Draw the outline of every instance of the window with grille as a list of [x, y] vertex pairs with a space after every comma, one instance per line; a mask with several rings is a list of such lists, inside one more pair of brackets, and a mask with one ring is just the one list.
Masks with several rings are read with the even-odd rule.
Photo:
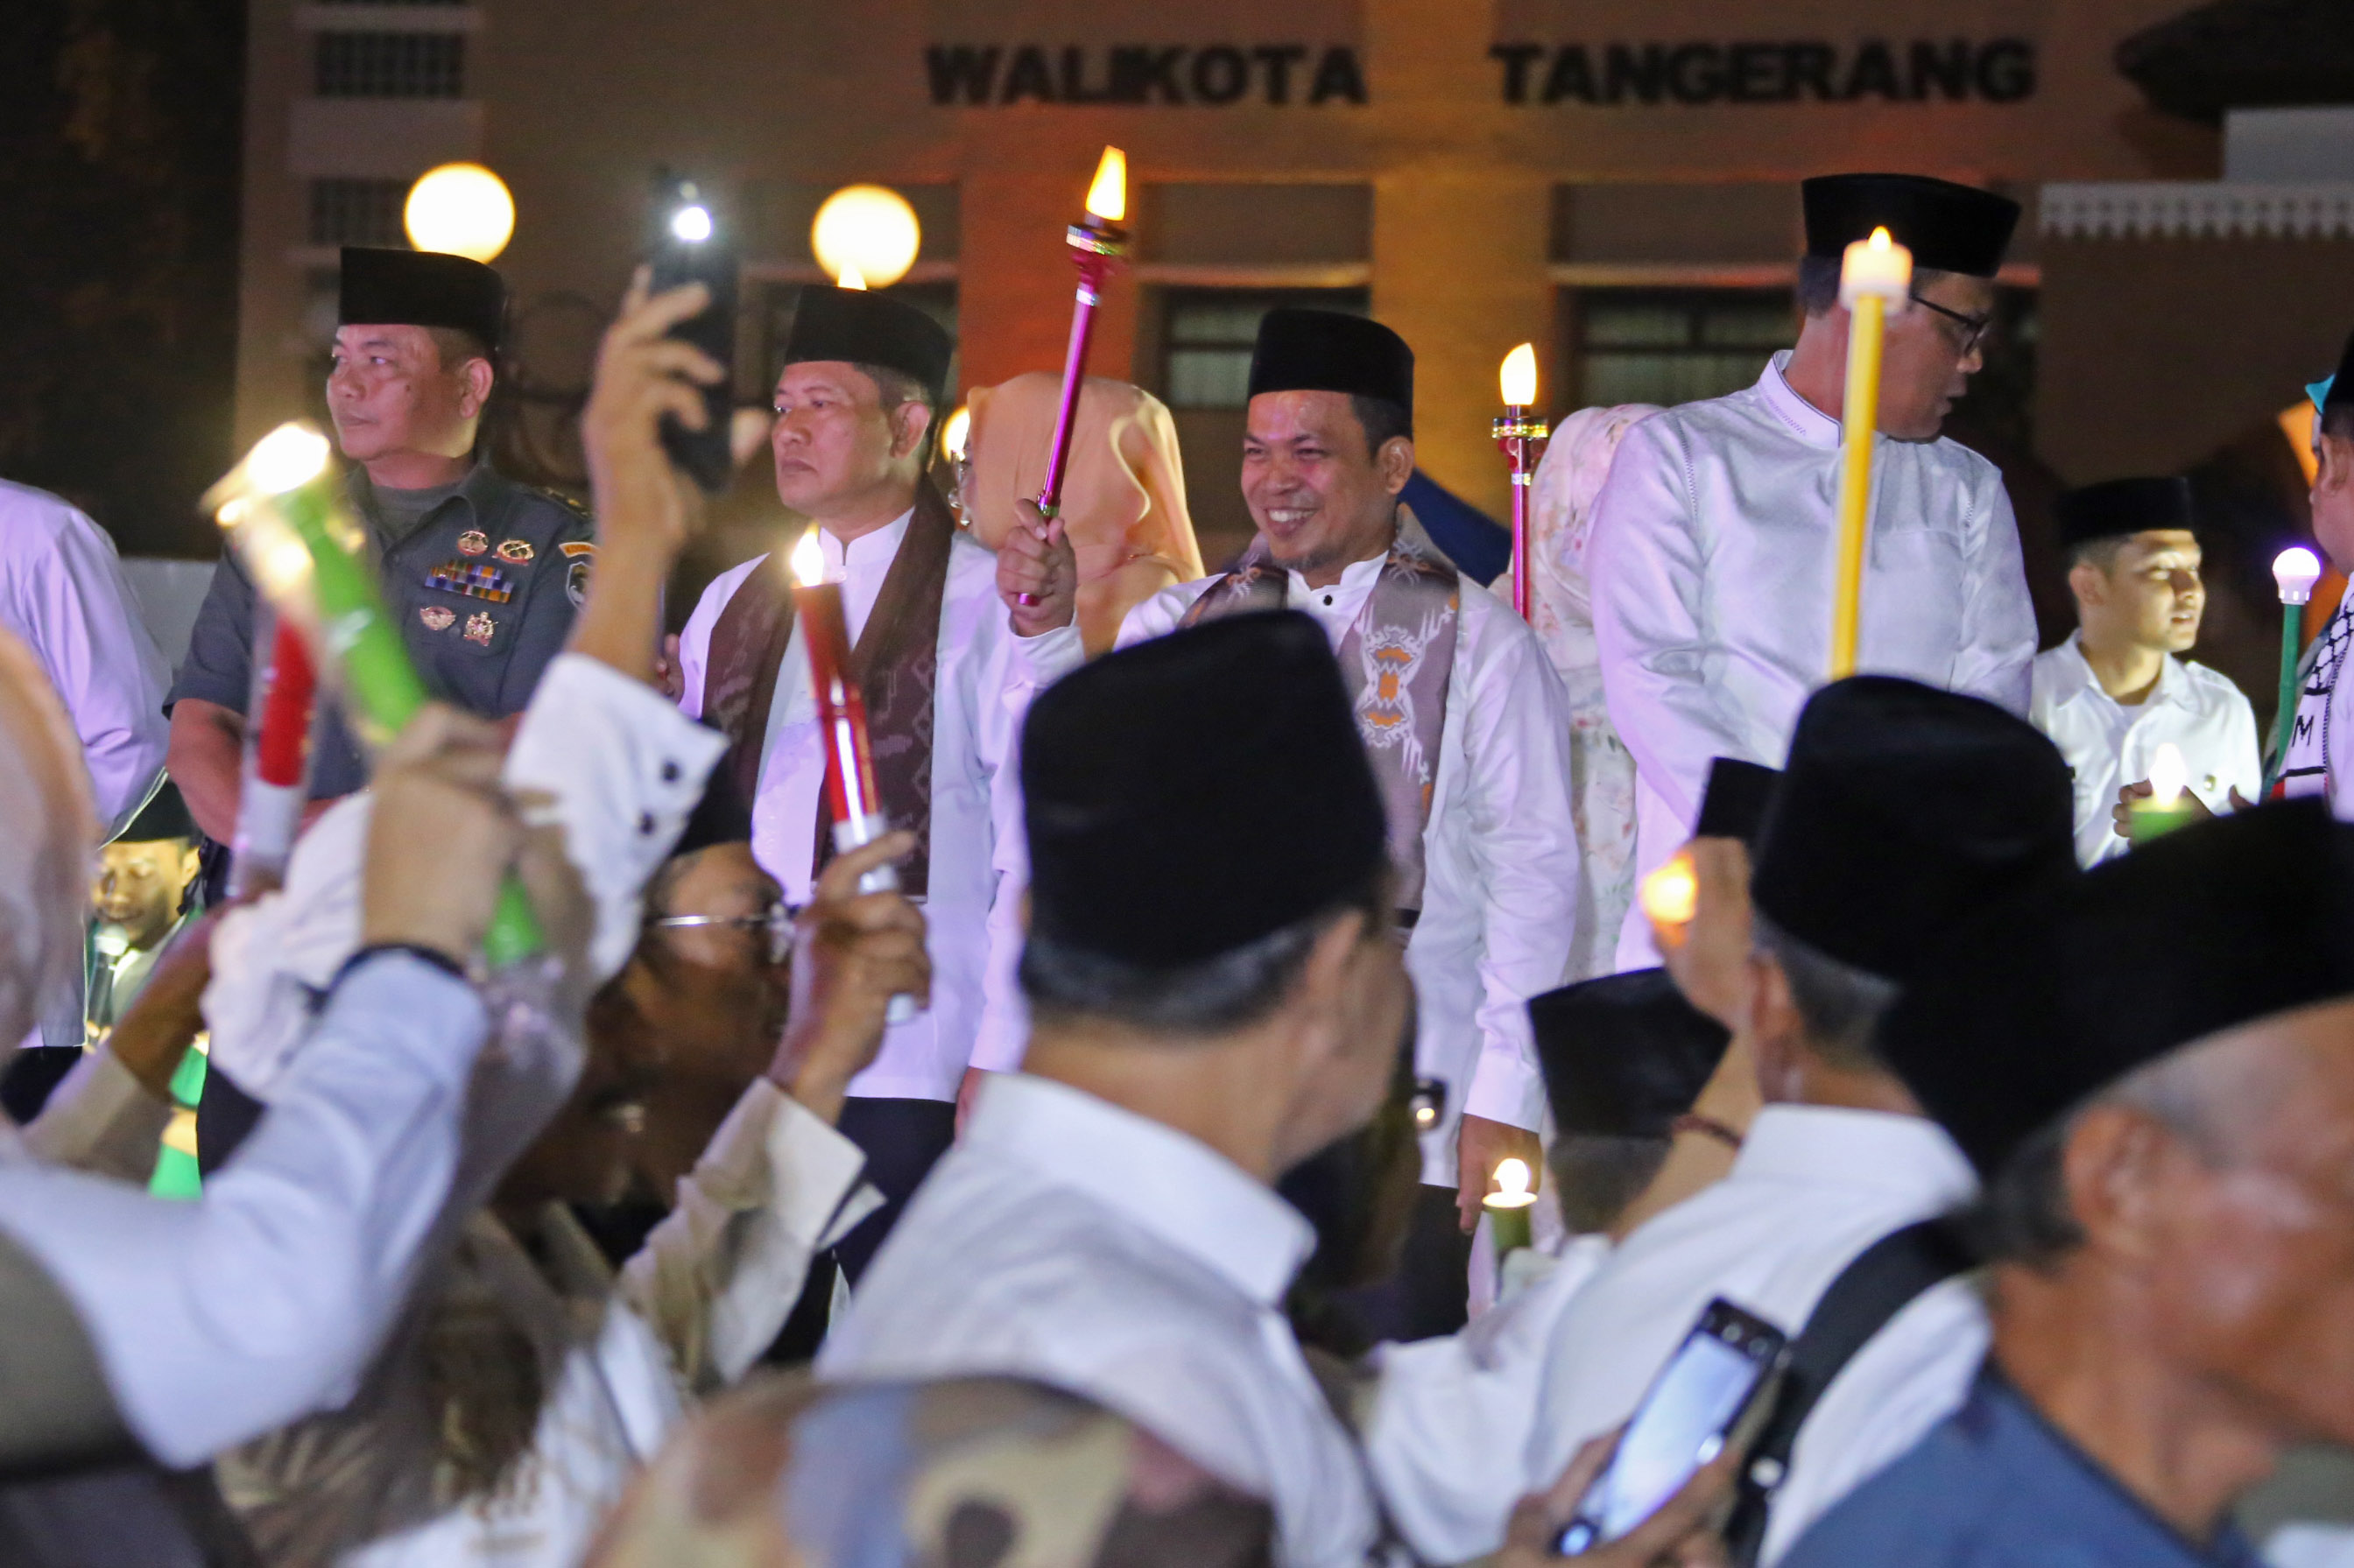
[[1177, 289], [1167, 291], [1163, 329], [1162, 388], [1165, 401], [1174, 409], [1241, 408], [1246, 407], [1250, 360], [1259, 323], [1267, 311], [1284, 305], [1310, 307], [1362, 315], [1369, 313], [1369, 297], [1364, 290], [1307, 290]]
[[309, 242], [314, 246], [407, 247], [402, 214], [408, 185], [406, 181], [360, 178], [320, 178], [309, 182]]
[[1588, 289], [1575, 293], [1575, 358], [1581, 407], [1640, 402], [1669, 405], [1721, 396], [1755, 383], [1770, 355], [1795, 343], [1797, 325], [1793, 299], [1786, 291]]
[[315, 93], [323, 98], [456, 98], [463, 95], [464, 35], [452, 33], [322, 32], [315, 38]]

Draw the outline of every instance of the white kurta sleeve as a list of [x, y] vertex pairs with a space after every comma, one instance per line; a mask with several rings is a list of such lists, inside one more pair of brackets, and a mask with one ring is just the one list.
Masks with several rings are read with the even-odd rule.
[[25, 1148], [41, 1161], [143, 1185], [154, 1172], [160, 1143], [175, 1107], [147, 1091], [116, 1055], [109, 1043], [86, 1053], [51, 1093], [37, 1117], [21, 1130]]
[[1720, 755], [1778, 766], [1782, 758], [1752, 757], [1735, 715], [1723, 698], [1723, 653], [1702, 624], [1702, 601], [1705, 559], [1681, 442], [1664, 417], [1646, 421], [1628, 432], [1597, 502], [1589, 553], [1596, 636], [1606, 703], [1612, 724], [1636, 760], [1638, 775], [1687, 824], [1695, 819], [1711, 762]]
[[125, 1424], [156, 1458], [180, 1468], [347, 1396], [407, 1296], [417, 1255], [442, 1211], [459, 1156], [459, 1116], [489, 1022], [472, 989], [419, 959], [389, 953], [367, 960], [336, 987], [266, 1118], [196, 1202], [169, 1201], [76, 1172], [25, 1165], [0, 1170], [0, 1225], [48, 1271], [81, 1315]]
[[169, 730], [162, 708], [170, 672], [149, 634], [111, 541], [93, 522], [61, 501], [42, 497], [39, 503], [50, 517], [11, 516], [11, 527], [43, 528], [48, 533], [48, 548], [17, 548], [0, 617], [31, 646], [72, 718], [82, 747], [99, 815], [112, 829], [119, 829], [138, 810], [164, 765]]
[[773, 1341], [800, 1296], [811, 1256], [880, 1204], [879, 1196], [858, 1183], [865, 1160], [856, 1145], [763, 1077], [750, 1086], [678, 1189], [676, 1204], [622, 1269], [619, 1288], [631, 1306], [656, 1332], [691, 1389], [705, 1391], [740, 1378]]
[[2022, 717], [2030, 709], [2031, 671], [2038, 638], [2013, 509], [1998, 473], [1988, 467], [1976, 505], [1969, 561], [1965, 564], [1966, 591], [1961, 627], [1962, 642], [1954, 668], [1953, 689], [1990, 701]]
[[1541, 1125], [1545, 1098], [1526, 1006], [1529, 998], [1564, 983], [1575, 938], [1580, 863], [1570, 786], [1568, 704], [1558, 677], [1526, 624], [1499, 607], [1481, 633], [1488, 646], [1472, 666], [1464, 755], [1473, 842], [1485, 867], [1478, 1014], [1480, 1051], [1462, 1107], [1469, 1114], [1532, 1130]]

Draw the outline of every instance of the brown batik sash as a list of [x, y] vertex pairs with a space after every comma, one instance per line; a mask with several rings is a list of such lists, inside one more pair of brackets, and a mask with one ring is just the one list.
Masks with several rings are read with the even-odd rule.
[[[918, 898], [928, 890], [938, 629], [955, 526], [953, 514], [928, 479], [919, 480], [912, 517], [852, 655], [848, 673], [864, 694], [877, 789], [885, 819], [916, 834], [916, 847], [898, 868], [902, 889]], [[724, 761], [748, 801], [756, 798], [769, 717], [791, 637], [795, 607], [784, 572], [777, 567], [762, 566], [748, 575], [724, 608], [714, 628], [706, 667], [704, 715], [730, 740]], [[812, 863], [820, 870], [833, 855], [832, 815], [821, 790]]]
[[[1425, 882], [1424, 836], [1432, 805], [1459, 618], [1459, 578], [1455, 569], [1401, 539], [1390, 551], [1364, 609], [1336, 650], [1341, 671], [1387, 813], [1391, 854], [1398, 880], [1397, 906], [1402, 912], [1420, 912]], [[1237, 612], [1283, 608], [1289, 575], [1267, 558], [1262, 539], [1254, 543], [1238, 566], [1206, 588], [1179, 622], [1183, 627]]]

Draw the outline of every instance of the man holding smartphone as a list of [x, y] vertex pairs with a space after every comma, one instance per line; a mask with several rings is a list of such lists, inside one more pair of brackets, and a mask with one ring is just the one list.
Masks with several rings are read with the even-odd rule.
[[[992, 975], [1008, 985], [1018, 924], [994, 858], [1019, 802], [1006, 767], [1028, 692], [1084, 658], [1076, 617], [1076, 569], [1066, 541], [1040, 542], [1027, 602], [1002, 577], [999, 557], [963, 531], [926, 473], [954, 346], [947, 332], [920, 310], [883, 294], [814, 285], [801, 291], [775, 392], [771, 446], [779, 500], [811, 521], [828, 577], [841, 583], [854, 675], [864, 688], [881, 804], [893, 825], [916, 832], [917, 849], [897, 870], [904, 891], [926, 907], [933, 976], [930, 1008], [890, 1030], [875, 1064], [854, 1081], [839, 1127], [864, 1150], [886, 1207], [842, 1241], [835, 1256], [854, 1283], [907, 1199], [954, 1137], [956, 1107]], [[805, 902], [831, 839], [821, 819], [826, 750], [784, 562], [766, 554], [721, 576], [704, 592], [679, 641], [684, 707], [727, 735], [727, 767], [753, 805], [753, 852], [792, 904]]]

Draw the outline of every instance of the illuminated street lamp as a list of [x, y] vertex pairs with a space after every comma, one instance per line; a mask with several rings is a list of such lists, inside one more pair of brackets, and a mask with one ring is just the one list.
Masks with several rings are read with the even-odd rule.
[[811, 248], [822, 268], [844, 288], [885, 288], [902, 279], [914, 264], [920, 246], [920, 228], [916, 211], [901, 195], [885, 186], [863, 184], [846, 186], [829, 196], [818, 211], [811, 230]]
[[504, 251], [514, 232], [515, 213], [512, 196], [503, 181], [488, 168], [471, 163], [454, 163], [438, 166], [419, 177], [411, 187], [404, 207], [404, 226], [412, 245], [419, 250], [459, 255], [487, 264]]

